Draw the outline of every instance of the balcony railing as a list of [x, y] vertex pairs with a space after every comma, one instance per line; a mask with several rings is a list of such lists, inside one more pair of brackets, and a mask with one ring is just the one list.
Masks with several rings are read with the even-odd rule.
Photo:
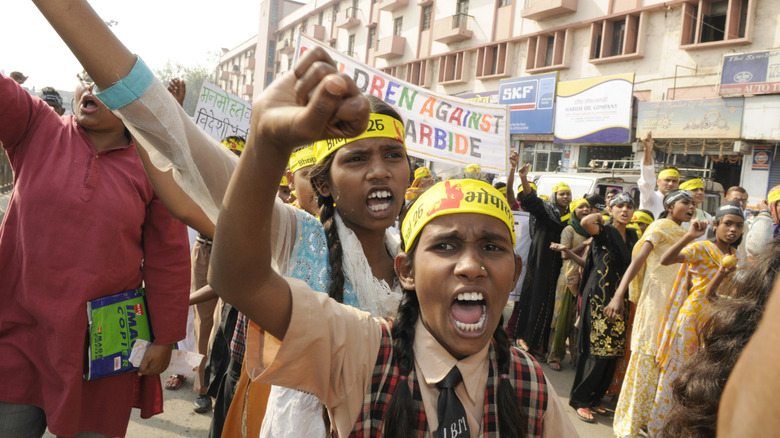
[[433, 39], [438, 42], [448, 44], [471, 39], [473, 35], [473, 31], [471, 29], [473, 26], [474, 17], [466, 14], [457, 14], [434, 21], [433, 29]]
[[385, 11], [394, 11], [397, 9], [404, 7], [408, 4], [408, 0], [380, 0], [378, 4], [378, 9]]
[[406, 40], [404, 37], [397, 35], [390, 35], [390, 36], [379, 39], [375, 53], [375, 57], [387, 59], [403, 56], [406, 44]]
[[338, 12], [336, 20], [336, 27], [347, 29], [351, 28], [360, 24], [361, 20], [358, 17], [360, 11], [362, 10], [350, 7], [342, 11]]
[[321, 25], [309, 25], [307, 31], [305, 32], [307, 36], [320, 41], [325, 41], [326, 37], [326, 30], [325, 26]]
[[538, 21], [569, 13], [576, 12], [578, 0], [526, 0], [520, 15], [524, 18]]

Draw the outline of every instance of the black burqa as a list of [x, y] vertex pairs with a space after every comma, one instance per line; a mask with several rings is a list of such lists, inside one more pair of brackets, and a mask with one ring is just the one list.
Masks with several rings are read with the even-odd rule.
[[[561, 233], [567, 224], [561, 221], [559, 212], [556, 206], [537, 197], [534, 192], [529, 195], [521, 194], [519, 200], [522, 206], [531, 216], [531, 233], [532, 239], [528, 259], [523, 265], [527, 271], [516, 308], [517, 316], [513, 338], [524, 340], [528, 346], [530, 351], [536, 353], [545, 353], [548, 345], [554, 306], [557, 282], [562, 264], [561, 253], [550, 249], [551, 242], [560, 243]], [[553, 199], [557, 196], [553, 192]]]

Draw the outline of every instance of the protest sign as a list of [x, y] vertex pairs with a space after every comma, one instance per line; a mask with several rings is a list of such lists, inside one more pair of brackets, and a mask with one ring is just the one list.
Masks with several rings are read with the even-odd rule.
[[251, 115], [251, 103], [208, 82], [203, 82], [193, 120], [210, 135], [218, 141], [222, 141], [226, 136], [239, 136], [246, 139], [249, 130]]
[[456, 97], [438, 94], [424, 88], [418, 87], [369, 67], [346, 55], [301, 34], [295, 56], [295, 62], [308, 49], [318, 46], [324, 49], [336, 63], [339, 71], [352, 77], [361, 92], [376, 96], [395, 108], [405, 120], [405, 141], [408, 153], [413, 156], [443, 163], [465, 167], [470, 164], [479, 164], [484, 172], [504, 173], [508, 166], [509, 135], [507, 128], [508, 112], [506, 106], [475, 102]]

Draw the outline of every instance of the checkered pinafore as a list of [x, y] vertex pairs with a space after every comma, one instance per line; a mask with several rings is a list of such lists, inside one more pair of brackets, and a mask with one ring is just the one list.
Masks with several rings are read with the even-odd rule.
[[[382, 339], [369, 390], [365, 395], [362, 409], [350, 437], [360, 438], [381, 437], [384, 426], [383, 420], [387, 406], [396, 386], [400, 381], [394, 353], [392, 347], [391, 324], [383, 321], [382, 330]], [[518, 399], [528, 421], [527, 430], [527, 437], [542, 437], [542, 419], [547, 406], [547, 391], [546, 382], [539, 366], [530, 356], [512, 347], [512, 352], [509, 378], [517, 392]], [[498, 421], [496, 409], [496, 401], [499, 381], [495, 350], [495, 341], [491, 340], [489, 355], [490, 364], [485, 397], [485, 405], [480, 434], [486, 437], [498, 437]], [[416, 413], [417, 420], [416, 425], [417, 435], [421, 437], [431, 435], [427, 430], [427, 422], [419, 386], [414, 368], [408, 377], [408, 384], [412, 384], [412, 404]]]

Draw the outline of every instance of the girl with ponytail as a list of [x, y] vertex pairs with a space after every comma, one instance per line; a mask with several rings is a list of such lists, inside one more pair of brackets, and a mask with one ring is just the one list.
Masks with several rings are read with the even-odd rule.
[[[511, 346], [500, 325], [501, 312], [523, 266], [513, 253], [514, 229], [511, 211], [500, 193], [485, 183], [471, 180], [441, 182], [419, 197], [403, 221], [404, 250], [394, 258], [393, 268], [404, 291], [395, 321], [375, 317], [312, 290], [305, 282], [280, 276], [272, 267], [272, 248], [277, 230], [271, 189], [277, 182], [293, 147], [327, 138], [323, 146], [336, 151], [327, 179], [318, 179], [322, 173], [313, 171], [313, 180], [324, 206], [335, 203], [334, 222], [338, 230], [342, 222], [357, 234], [368, 234], [366, 215], [358, 214], [357, 192], [365, 190], [360, 186], [340, 187], [333, 183], [363, 164], [380, 158], [340, 139], [352, 139], [367, 132], [366, 125], [393, 122], [370, 113], [370, 104], [347, 75], [339, 74], [324, 51], [315, 48], [306, 52], [293, 73], [281, 77], [256, 101], [253, 111], [255, 129], [225, 197], [216, 234], [210, 279], [215, 290], [265, 330], [261, 337], [249, 336], [246, 359], [250, 375], [262, 382], [291, 387], [313, 394], [326, 405], [334, 436], [419, 436], [428, 432], [436, 436], [578, 436], [534, 359]], [[385, 187], [364, 193], [360, 202], [375, 213], [383, 213], [387, 205]], [[330, 287], [332, 296], [348, 298], [345, 288]], [[327, 221], [328, 206], [320, 214]]]

